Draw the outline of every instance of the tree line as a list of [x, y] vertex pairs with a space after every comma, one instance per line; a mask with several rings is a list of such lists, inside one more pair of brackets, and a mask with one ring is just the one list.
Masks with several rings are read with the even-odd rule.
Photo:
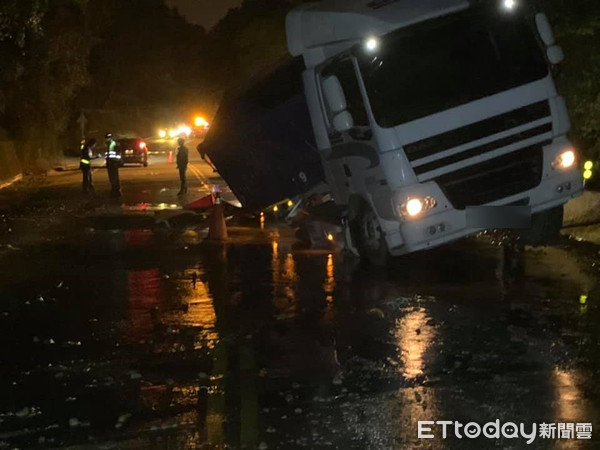
[[546, 0], [540, 4], [547, 12], [554, 27], [558, 43], [563, 47], [566, 56], [565, 60], [557, 69], [556, 78], [560, 93], [566, 97], [573, 126], [571, 137], [577, 146], [590, 158], [600, 159], [600, 3], [596, 0]]
[[[195, 105], [203, 101], [214, 113], [221, 93], [256, 74], [287, 54], [284, 19], [287, 11], [304, 0], [244, 0], [239, 8], [232, 9], [211, 31], [189, 23], [174, 9], [168, 7], [163, 0], [1, 0], [0, 5], [0, 53], [3, 63], [0, 67], [0, 138], [19, 141], [23, 159], [41, 153], [48, 155], [60, 153], [71, 137], [68, 133], [82, 108], [106, 109], [168, 107], [175, 103]], [[572, 137], [587, 153], [600, 152], [600, 3], [595, 0], [545, 0], [541, 6], [548, 12], [567, 57], [556, 73], [560, 90], [567, 98], [573, 121]]]

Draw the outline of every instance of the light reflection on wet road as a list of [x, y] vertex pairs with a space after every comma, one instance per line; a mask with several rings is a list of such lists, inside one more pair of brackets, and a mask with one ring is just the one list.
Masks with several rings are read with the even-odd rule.
[[[398, 260], [386, 270], [361, 267], [342, 254], [297, 248], [288, 230], [236, 223], [229, 229], [233, 240], [226, 247], [200, 244], [201, 227], [173, 230], [167, 235], [151, 227], [89, 230], [70, 234], [63, 240], [15, 254], [2, 273], [1, 347], [4, 358], [0, 396], [0, 442], [13, 448], [113, 443], [114, 448], [192, 448], [204, 445], [257, 448], [492, 448], [549, 448], [549, 441], [539, 440], [529, 447], [522, 441], [417, 440], [417, 421], [431, 420], [544, 422], [598, 422], [598, 389], [594, 381], [600, 368], [595, 330], [599, 312], [593, 299], [597, 289], [594, 278], [582, 272], [582, 262], [563, 248], [535, 250], [515, 256], [484, 243], [466, 243]], [[557, 448], [592, 448], [598, 441], [558, 441]], [[583, 306], [577, 301], [582, 293], [590, 294], [590, 304]]]

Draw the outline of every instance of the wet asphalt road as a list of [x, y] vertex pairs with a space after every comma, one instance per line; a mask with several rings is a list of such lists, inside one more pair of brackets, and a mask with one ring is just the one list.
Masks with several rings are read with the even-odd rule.
[[[399, 259], [384, 270], [365, 267], [335, 250], [302, 248], [286, 226], [268, 218], [263, 228], [251, 215], [234, 215], [229, 222], [230, 242], [224, 246], [205, 244], [206, 217], [183, 212], [179, 206], [208, 192], [219, 180], [204, 163], [195, 160], [190, 195], [179, 202], [175, 194], [179, 187], [175, 169], [159, 155], [148, 168], [122, 169], [124, 204], [106, 201], [106, 176], [100, 169], [95, 174], [98, 197], [89, 199], [79, 193], [79, 173], [65, 174], [0, 192], [3, 220], [0, 226], [0, 350], [3, 356], [0, 380], [0, 448], [158, 448], [365, 449], [598, 448], [600, 354], [598, 348], [598, 250], [567, 241], [558, 246], [511, 254], [488, 240], [467, 240], [444, 248]], [[537, 439], [529, 446], [524, 439], [459, 439], [452, 434], [443, 440], [439, 428], [434, 439], [418, 439], [419, 420], [518, 423], [592, 423], [592, 440]]]

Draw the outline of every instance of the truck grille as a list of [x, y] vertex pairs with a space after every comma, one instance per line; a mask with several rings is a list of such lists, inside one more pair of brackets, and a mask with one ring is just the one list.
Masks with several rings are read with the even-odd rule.
[[[548, 101], [542, 101], [463, 127], [444, 133], [404, 146], [405, 153], [411, 162], [478, 140], [546, 118], [551, 122], [550, 106]], [[500, 144], [513, 137], [518, 140], [519, 134], [497, 141]], [[523, 133], [530, 133], [534, 130], [528, 130]], [[526, 139], [522, 136], [520, 140]]]
[[478, 206], [533, 189], [540, 184], [543, 170], [543, 147], [549, 143], [545, 142], [527, 148], [515, 151], [497, 158], [486, 161], [439, 177], [435, 180], [454, 207], [458, 209], [463, 209], [467, 206]]
[[[552, 121], [549, 101], [542, 101], [478, 122], [404, 146], [405, 153], [420, 181], [434, 180], [440, 187], [454, 207], [458, 209], [485, 204], [529, 190], [537, 186], [541, 181], [543, 161], [543, 147], [549, 143], [552, 136]], [[470, 160], [481, 155], [489, 155], [487, 161], [468, 164]], [[491, 152], [506, 153], [500, 156], [491, 157]], [[462, 164], [454, 171], [449, 167], [456, 164]], [[479, 140], [479, 144], [469, 145]]]

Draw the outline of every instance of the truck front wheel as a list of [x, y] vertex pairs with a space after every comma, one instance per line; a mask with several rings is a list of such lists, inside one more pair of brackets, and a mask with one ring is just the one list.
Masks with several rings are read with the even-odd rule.
[[563, 222], [563, 214], [564, 216], [563, 205], [547, 210], [532, 216], [531, 224], [531, 228], [519, 231], [520, 242], [525, 245], [540, 246], [554, 243], [559, 237]]
[[370, 206], [366, 202], [362, 202], [351, 223], [351, 235], [355, 245], [362, 259], [376, 266], [383, 266], [388, 263], [390, 256], [385, 236], [380, 224], [377, 216]]

